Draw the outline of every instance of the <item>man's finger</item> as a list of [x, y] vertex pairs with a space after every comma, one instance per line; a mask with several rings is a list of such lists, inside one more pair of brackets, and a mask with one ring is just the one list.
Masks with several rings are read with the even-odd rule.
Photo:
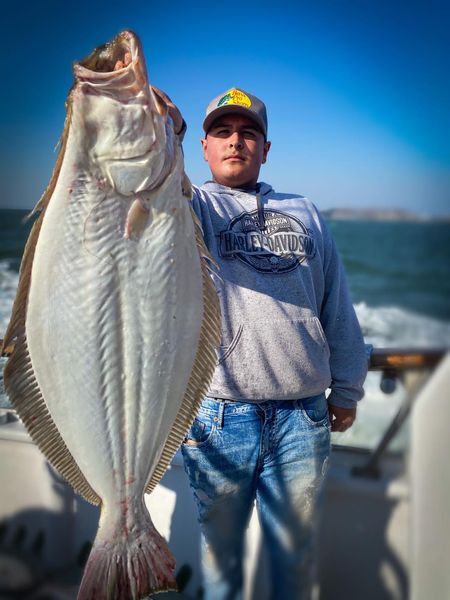
[[331, 428], [331, 431], [344, 432], [352, 426], [353, 422], [354, 421], [348, 422], [349, 421], [338, 423], [337, 421], [333, 421]]
[[177, 135], [183, 130], [184, 121], [182, 116], [178, 108], [172, 101], [166, 93], [162, 90], [153, 85], [152, 84], [152, 88], [155, 94], [163, 100], [167, 106], [169, 114], [172, 119], [174, 126], [174, 130]]
[[351, 427], [356, 417], [356, 408], [345, 408], [329, 405], [329, 410], [331, 426], [331, 432], [344, 432]]

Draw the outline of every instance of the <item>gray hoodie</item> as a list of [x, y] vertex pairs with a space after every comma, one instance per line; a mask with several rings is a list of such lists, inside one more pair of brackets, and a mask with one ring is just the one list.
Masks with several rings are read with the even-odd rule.
[[219, 268], [213, 277], [220, 298], [222, 313], [222, 341], [218, 363], [208, 394], [213, 397], [244, 401], [301, 399], [321, 393], [330, 387], [329, 404], [352, 408], [363, 395], [363, 383], [368, 369], [363, 338], [351, 301], [342, 265], [333, 239], [319, 212], [307, 198], [297, 195], [276, 193], [268, 184], [260, 183], [254, 191], [233, 189], [209, 181], [200, 188], [194, 187], [193, 206], [202, 223], [206, 243]]

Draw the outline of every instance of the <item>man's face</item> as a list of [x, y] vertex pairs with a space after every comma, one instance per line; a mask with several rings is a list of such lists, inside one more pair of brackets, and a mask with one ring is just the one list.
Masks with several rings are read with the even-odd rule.
[[254, 187], [257, 182], [261, 165], [265, 163], [270, 146], [270, 142], [265, 142], [263, 134], [253, 120], [239, 114], [228, 114], [216, 119], [207, 134], [206, 138], [201, 140], [204, 158], [209, 164], [214, 179], [217, 183], [234, 188], [245, 188]]

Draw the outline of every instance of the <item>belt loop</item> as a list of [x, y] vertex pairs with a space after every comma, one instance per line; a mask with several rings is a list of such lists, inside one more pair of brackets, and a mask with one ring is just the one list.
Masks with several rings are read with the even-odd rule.
[[223, 427], [224, 414], [225, 402], [222, 400], [218, 400], [219, 404], [217, 415], [214, 419], [217, 429], [222, 429]]

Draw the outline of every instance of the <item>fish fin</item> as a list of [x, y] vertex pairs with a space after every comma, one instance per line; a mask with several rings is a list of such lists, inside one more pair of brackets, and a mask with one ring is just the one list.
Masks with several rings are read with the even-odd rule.
[[[181, 444], [199, 409], [202, 400], [206, 393], [217, 363], [216, 350], [220, 344], [221, 328], [220, 306], [216, 290], [210, 276], [208, 264], [202, 259], [210, 257], [204, 241], [199, 221], [194, 218], [196, 241], [202, 264], [202, 272], [204, 312], [197, 353], [182, 404], [161, 454], [159, 461], [146, 487], [146, 493], [151, 493], [164, 474], [177, 450]], [[195, 218], [195, 213], [191, 210]]]
[[184, 172], [183, 171], [182, 184], [182, 194], [190, 200], [192, 199], [193, 195], [193, 190], [192, 185], [186, 173]]
[[24, 250], [20, 268], [19, 282], [10, 320], [4, 338], [1, 353], [5, 351], [7, 346], [11, 346], [15, 347], [15, 340], [25, 328], [25, 319], [31, 275], [31, 271], [34, 255], [36, 245], [43, 219], [43, 214], [41, 214], [38, 219], [34, 222]]
[[[193, 219], [196, 232], [197, 246], [199, 250], [201, 258], [207, 260], [204, 264], [209, 272], [214, 272], [215, 276], [218, 276], [219, 266], [215, 260], [214, 260], [204, 242], [203, 237], [203, 229], [199, 218], [191, 206], [191, 214]], [[211, 267], [212, 264], [216, 268], [215, 272]], [[199, 235], [200, 237], [201, 243], [199, 243]]]
[[60, 434], [49, 413], [35, 376], [28, 350], [25, 326], [28, 300], [34, 254], [40, 231], [45, 214], [45, 209], [35, 221], [26, 245], [21, 265], [18, 289], [16, 295], [11, 317], [0, 352], [4, 353], [9, 346], [13, 348], [11, 355], [7, 362], [4, 372], [5, 389], [13, 406], [27, 429], [32, 439], [49, 461], [74, 488], [79, 493], [88, 501], [94, 504], [99, 504], [100, 499], [85, 479], [78, 466], [66, 446]]
[[174, 575], [175, 561], [165, 540], [157, 531], [145, 508], [138, 522], [127, 526], [119, 520], [116, 532], [105, 524], [101, 524], [85, 568], [78, 594], [77, 600], [124, 600], [145, 598], [150, 594], [163, 591], [178, 591]]
[[40, 449], [53, 467], [69, 482], [71, 486], [89, 502], [93, 504], [100, 504], [100, 499], [87, 481], [67, 448], [48, 410], [34, 374], [25, 336], [20, 335], [17, 339], [14, 350], [6, 365], [4, 372], [5, 389], [13, 406], [21, 419], [36, 446]]
[[126, 219], [124, 234], [124, 239], [137, 239], [141, 236], [149, 221], [149, 210], [142, 201], [139, 197], [133, 201], [128, 211]]
[[72, 117], [72, 93], [70, 92], [66, 101], [66, 114], [63, 131], [55, 149], [59, 148], [57, 157], [50, 181], [45, 191], [36, 205], [26, 218], [27, 220], [39, 212], [45, 210], [49, 203], [54, 190], [56, 186], [63, 161]]

